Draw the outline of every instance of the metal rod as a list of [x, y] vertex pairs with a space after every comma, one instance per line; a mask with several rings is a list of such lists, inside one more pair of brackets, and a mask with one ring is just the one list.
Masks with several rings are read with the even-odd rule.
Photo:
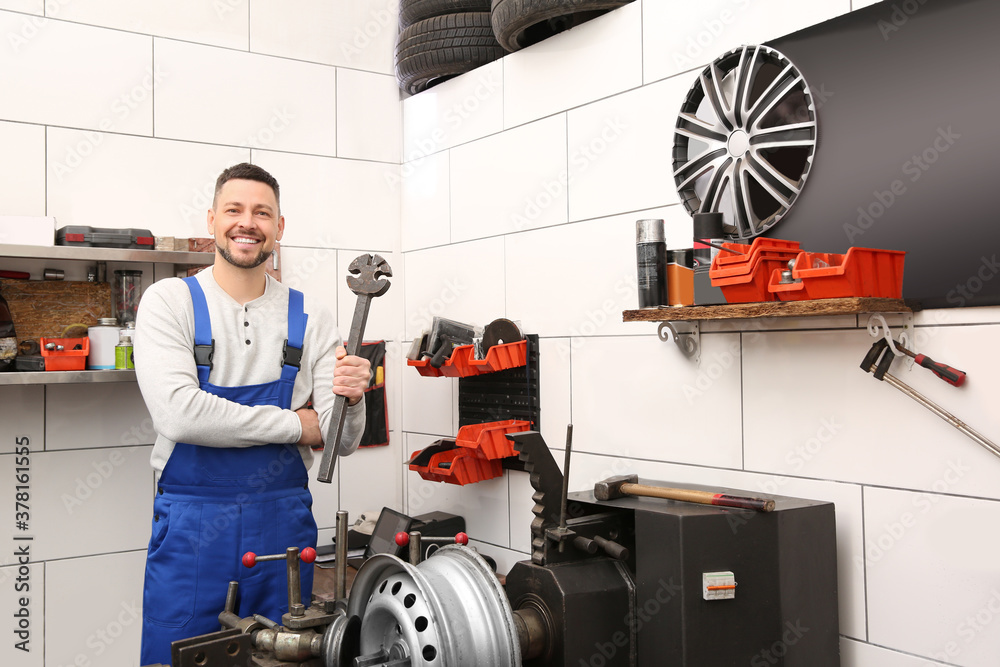
[[336, 561], [334, 597], [336, 601], [345, 600], [347, 596], [346, 589], [347, 572], [348, 530], [348, 512], [344, 510], [338, 510], [336, 516], [336, 551], [335, 555]]
[[[228, 585], [226, 598], [223, 613], [235, 615], [236, 607], [236, 600], [238, 588], [238, 581], [230, 581]], [[220, 621], [222, 631], [233, 626], [228, 626]]]
[[281, 627], [279, 624], [266, 617], [259, 614], [254, 614], [253, 617], [254, 620], [268, 628], [273, 629], [277, 629]]
[[297, 610], [301, 611], [303, 606], [301, 602], [301, 579], [299, 565], [299, 552], [298, 547], [288, 547], [286, 551], [287, 573], [288, 595], [289, 612], [294, 616], [301, 615], [301, 613], [296, 613]]
[[[973, 429], [950, 413], [931, 401], [909, 386], [887, 372], [884, 376], [885, 381], [905, 394], [909, 396], [985, 448], [1000, 458], [1000, 447]], [[874, 364], [871, 371], [875, 370]]]
[[[565, 454], [561, 495], [560, 522], [559, 527], [561, 532], [566, 529], [567, 521], [568, 488], [569, 480], [572, 443], [573, 426], [571, 422], [567, 427]], [[563, 553], [565, 541], [559, 541], [559, 551]]]
[[409, 560], [410, 564], [416, 566], [421, 562], [422, 538], [420, 531], [411, 531], [409, 534]]

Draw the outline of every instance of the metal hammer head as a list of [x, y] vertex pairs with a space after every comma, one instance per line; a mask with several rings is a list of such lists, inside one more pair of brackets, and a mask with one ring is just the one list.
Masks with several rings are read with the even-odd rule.
[[390, 288], [390, 282], [381, 278], [393, 276], [391, 268], [381, 256], [366, 253], [355, 258], [348, 267], [348, 271], [351, 275], [347, 276], [347, 283], [352, 292], [359, 295], [364, 294], [375, 297], [383, 295]]
[[638, 482], [638, 475], [621, 475], [608, 478], [595, 484], [594, 490], [594, 494], [597, 500], [605, 501], [620, 498], [626, 496], [622, 491], [622, 485], [626, 483], [634, 484]]

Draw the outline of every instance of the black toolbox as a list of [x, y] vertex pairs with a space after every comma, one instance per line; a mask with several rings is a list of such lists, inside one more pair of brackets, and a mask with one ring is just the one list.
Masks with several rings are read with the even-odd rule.
[[89, 247], [129, 248], [138, 249], [155, 249], [155, 240], [150, 230], [146, 229], [134, 229], [100, 228], [85, 226], [67, 226], [56, 230], [56, 244], [64, 246]]

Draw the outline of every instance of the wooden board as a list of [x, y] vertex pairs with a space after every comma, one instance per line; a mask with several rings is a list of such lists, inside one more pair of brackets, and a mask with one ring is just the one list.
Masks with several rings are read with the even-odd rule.
[[42, 337], [60, 337], [66, 327], [73, 324], [96, 325], [100, 317], [112, 317], [111, 288], [108, 282], [0, 280], [0, 292], [9, 304], [18, 340], [36, 340]]
[[623, 311], [623, 321], [629, 322], [640, 321], [678, 321], [736, 319], [770, 317], [794, 317], [883, 312], [909, 312], [914, 309], [901, 299], [869, 298], [838, 298], [801, 301], [744, 303], [633, 310]]

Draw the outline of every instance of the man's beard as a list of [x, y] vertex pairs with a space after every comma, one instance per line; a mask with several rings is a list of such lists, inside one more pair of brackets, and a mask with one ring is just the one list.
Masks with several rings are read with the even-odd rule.
[[255, 268], [267, 261], [272, 252], [265, 252], [263, 248], [263, 244], [261, 244], [262, 247], [258, 255], [247, 260], [239, 260], [232, 255], [228, 248], [220, 245], [218, 249], [220, 256], [232, 265], [240, 268], [249, 269]]

